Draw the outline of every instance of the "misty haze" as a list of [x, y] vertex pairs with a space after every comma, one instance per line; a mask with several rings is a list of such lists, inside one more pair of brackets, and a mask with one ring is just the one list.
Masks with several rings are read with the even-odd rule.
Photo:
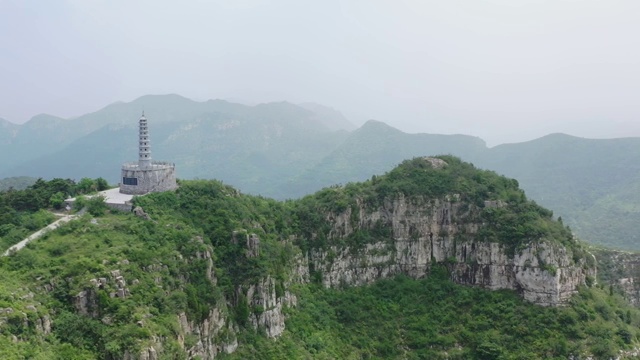
[[115, 101], [129, 101], [146, 94], [176, 93], [195, 100], [222, 99], [249, 104], [286, 100], [295, 103], [312, 102], [338, 109], [357, 126], [370, 119], [383, 121], [406, 132], [457, 133], [483, 137], [490, 145], [527, 140], [558, 132], [593, 138], [638, 136], [640, 81], [637, 13], [640, 6], [636, 1], [523, 1], [385, 2], [325, 1], [318, 3], [279, 1], [190, 2], [178, 5], [168, 2], [83, 2], [47, 3], [7, 0], [0, 2], [2, 49], [0, 117], [19, 124], [43, 112], [65, 118], [93, 111]]
[[640, 2], [584, 0], [328, 1], [69, 1], [0, 0], [0, 359], [574, 359], [631, 359], [640, 357], [640, 87]]

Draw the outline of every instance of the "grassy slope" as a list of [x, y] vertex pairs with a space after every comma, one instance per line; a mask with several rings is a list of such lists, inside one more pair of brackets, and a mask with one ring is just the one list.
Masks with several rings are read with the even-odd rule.
[[[24, 310], [31, 319], [47, 314], [53, 317], [53, 334], [45, 337], [37, 334], [31, 324], [25, 326], [17, 322], [15, 327], [2, 327], [4, 336], [14, 335], [33, 344], [30, 350], [21, 343], [2, 348], [0, 357], [9, 359], [24, 356], [30, 352], [34, 356], [45, 359], [57, 354], [68, 344], [79, 351], [67, 351], [68, 358], [95, 358], [99, 354], [121, 354], [122, 349], [132, 347], [134, 341], [148, 339], [151, 332], [170, 336], [170, 327], [165, 324], [175, 322], [174, 316], [168, 315], [178, 310], [180, 301], [184, 301], [184, 295], [180, 292], [166, 294], [154, 285], [154, 275], [167, 281], [166, 286], [176, 281], [165, 272], [143, 272], [143, 267], [156, 263], [155, 259], [159, 258], [172, 270], [178, 272], [188, 272], [175, 258], [180, 252], [176, 248], [160, 242], [152, 244], [144, 241], [149, 229], [146, 224], [128, 215], [111, 215], [99, 219], [98, 224], [91, 224], [90, 215], [64, 226], [25, 248], [14, 256], [2, 259], [0, 272], [14, 279], [15, 288], [5, 288], [1, 296], [6, 299], [5, 306], [13, 308], [15, 315]], [[108, 298], [108, 293], [115, 290], [113, 283], [100, 293], [101, 315], [112, 317], [114, 326], [106, 326], [99, 319], [95, 320], [76, 315], [72, 305], [74, 296], [91, 285], [89, 279], [101, 277], [111, 278], [109, 271], [119, 269], [128, 280], [137, 279], [141, 282], [131, 287], [132, 297], [124, 300]], [[19, 301], [13, 294], [16, 288], [25, 289], [36, 294], [35, 299]], [[152, 315], [152, 320], [148, 321], [150, 330], [136, 329], [135, 321], [144, 319], [147, 313]], [[49, 293], [42, 290], [46, 284], [54, 284], [55, 290]], [[26, 305], [34, 305], [38, 311], [26, 311]], [[118, 262], [126, 259], [134, 259], [128, 266]], [[171, 237], [180, 238], [180, 234], [173, 232]], [[188, 241], [188, 235], [183, 240]]]
[[[438, 156], [449, 164], [440, 169], [434, 169], [424, 157], [407, 160], [383, 176], [374, 176], [371, 180], [328, 188], [296, 202], [299, 231], [304, 235], [299, 243], [303, 249], [324, 246], [323, 242], [336, 240], [344, 245], [344, 239], [327, 239], [331, 223], [322, 215], [331, 212], [337, 215], [350, 207], [355, 215], [358, 201], [372, 210], [401, 193], [406, 197], [417, 199], [443, 199], [448, 196], [462, 202], [471, 212], [465, 220], [485, 224], [478, 230], [477, 239], [484, 241], [499, 242], [507, 245], [512, 250], [541, 239], [559, 243], [579, 254], [583, 253], [582, 248], [574, 239], [569, 229], [560, 222], [553, 219], [552, 212], [527, 199], [515, 180], [506, 178], [491, 171], [477, 169], [472, 165], [452, 156]], [[385, 229], [379, 229], [380, 235], [373, 234], [373, 229], [368, 229], [372, 231], [361, 231], [345, 240], [352, 247], [369, 241], [373, 242], [380, 240], [376, 236], [385, 236]], [[485, 200], [498, 201], [506, 206], [483, 210]], [[304, 240], [314, 238], [313, 233], [318, 236], [314, 242]]]
[[[299, 249], [284, 239], [300, 232], [305, 225], [304, 210], [349, 206], [341, 203], [340, 192], [362, 190], [375, 197], [377, 192], [432, 192], [436, 196], [468, 187], [470, 202], [484, 197], [512, 199], [517, 204], [526, 204], [514, 182], [487, 172], [478, 172], [450, 158], [449, 174], [458, 176], [454, 183], [422, 166], [419, 159], [410, 162], [387, 177], [324, 192], [300, 201], [283, 203], [242, 194], [215, 181], [185, 181], [177, 192], [156, 194], [141, 198], [139, 202], [155, 221], [145, 221], [128, 214], [112, 214], [99, 218], [95, 225], [88, 216], [64, 226], [25, 248], [16, 255], [0, 260], [0, 306], [13, 308], [0, 329], [0, 357], [9, 359], [26, 357], [79, 359], [121, 357], [125, 349], [135, 350], [150, 342], [152, 336], [165, 336], [165, 355], [178, 357], [180, 353], [176, 340], [176, 314], [184, 311], [192, 319], [202, 319], [214, 304], [241, 326], [239, 358], [364, 358], [414, 358], [450, 355], [462, 358], [538, 358], [585, 352], [605, 358], [621, 348], [637, 344], [640, 313], [623, 303], [618, 296], [599, 289], [584, 289], [567, 308], [549, 309], [525, 303], [510, 291], [493, 292], [453, 285], [442, 271], [427, 280], [391, 279], [372, 286], [344, 290], [322, 290], [313, 285], [299, 285], [294, 289], [300, 300], [299, 308], [290, 310], [288, 329], [279, 341], [267, 340], [262, 334], [244, 326], [247, 314], [260, 309], [235, 307], [225, 302], [223, 296], [232, 294], [237, 286], [246, 285], [268, 274], [282, 282], [288, 278], [289, 265]], [[125, 299], [108, 297], [116, 288], [112, 279], [104, 290], [96, 290], [99, 305], [96, 320], [76, 314], [71, 303], [80, 291], [93, 288], [88, 280], [101, 277], [112, 278], [112, 270], [120, 270], [132, 295]], [[242, 230], [259, 234], [261, 241], [261, 256], [255, 259], [246, 259], [243, 241], [232, 243], [232, 232]], [[196, 252], [205, 250], [212, 245], [217, 286], [205, 280], [205, 260], [195, 259]], [[53, 333], [47, 336], [36, 333], [34, 323], [45, 314], [53, 318]], [[539, 219], [546, 218], [549, 212], [532, 205], [521, 208]], [[436, 174], [429, 186], [416, 186], [425, 174]], [[52, 283], [56, 290], [48, 292], [42, 289]], [[12, 336], [22, 340], [14, 344]]]
[[[227, 314], [227, 303], [221, 300], [238, 286], [270, 274], [278, 279], [286, 276], [289, 246], [276, 240], [276, 236], [251, 227], [258, 219], [265, 228], [276, 225], [264, 217], [282, 206], [270, 200], [239, 195], [235, 190], [214, 182], [195, 181], [180, 190], [181, 200], [173, 193], [156, 194], [144, 200], [155, 221], [144, 221], [130, 214], [112, 214], [98, 218], [95, 224], [88, 215], [46, 235], [11, 257], [0, 258], [0, 275], [12, 281], [2, 282], [0, 289], [0, 307], [11, 307], [11, 314], [0, 317], [0, 345], [0, 359], [14, 359], [28, 357], [47, 359], [62, 354], [64, 359], [107, 358], [121, 358], [125, 349], [136, 352], [151, 340], [151, 335], [166, 337], [163, 346], [167, 358], [179, 355], [176, 334], [178, 313], [185, 312], [190, 320], [200, 320], [207, 316], [211, 307], [217, 306]], [[95, 289], [90, 280], [103, 277], [109, 280], [105, 289], [96, 290], [98, 306], [95, 319], [76, 314], [73, 304], [75, 296], [84, 290]], [[242, 240], [237, 246], [231, 242], [232, 230], [248, 229], [261, 235], [261, 258], [245, 259]], [[217, 244], [213, 257], [218, 262], [215, 271], [218, 282], [217, 287], [206, 279], [206, 260], [197, 258], [196, 253], [210, 250], [212, 242]], [[132, 295], [124, 299], [110, 297], [109, 293], [116, 292], [113, 270], [120, 270]], [[53, 318], [53, 333], [45, 337], [36, 331], [34, 323], [45, 314]], [[236, 317], [232, 309], [230, 316], [239, 324], [247, 320]], [[23, 294], [35, 293], [34, 299], [22, 299]], [[55, 290], [48, 292], [42, 289], [52, 284]], [[14, 344], [11, 340], [14, 336], [23, 341]], [[137, 321], [143, 321], [145, 326], [139, 327]], [[199, 242], [196, 238], [203, 238], [206, 244]]]
[[[344, 121], [340, 116], [319, 111], [315, 114], [290, 104], [276, 103], [252, 107], [220, 101], [195, 102], [176, 95], [144, 96], [132, 102], [112, 104], [98, 111], [68, 121], [43, 114], [20, 126], [0, 121], [6, 129], [0, 139], [0, 176], [27, 175], [38, 177], [105, 177], [111, 182], [117, 182], [117, 169], [135, 153], [135, 124], [141, 108], [151, 110], [154, 158], [176, 161], [182, 178], [219, 178], [245, 191], [284, 199], [298, 197], [332, 184], [363, 180], [389, 169], [408, 157], [451, 153], [481, 166], [518, 179], [531, 198], [556, 212], [584, 239], [592, 243], [628, 249], [640, 249], [640, 242], [634, 230], [640, 212], [628, 206], [636, 203], [625, 197], [640, 186], [640, 140], [636, 138], [597, 140], [554, 134], [528, 142], [503, 145], [488, 149], [480, 139], [461, 135], [407, 134], [379, 122], [371, 121], [351, 133], [319, 131], [313, 125], [321, 126], [323, 120]], [[77, 149], [92, 149], [88, 153]]]
[[21, 176], [19, 177], [12, 177], [0, 179], [0, 191], [5, 191], [11, 189], [20, 190], [25, 189], [35, 183], [37, 179], [31, 177]]
[[633, 206], [637, 189], [640, 185], [640, 156], [637, 150], [640, 145], [640, 139], [634, 138], [599, 140], [579, 138], [561, 134], [554, 134], [528, 142], [503, 145], [490, 149], [479, 165], [517, 179], [530, 197], [562, 216], [566, 224], [570, 225], [580, 237], [591, 243], [630, 249], [640, 249], [638, 239], [634, 234], [633, 224], [640, 219], [640, 212]]
[[620, 296], [601, 289], [582, 289], [567, 308], [543, 308], [526, 303], [511, 291], [489, 291], [457, 285], [450, 282], [446, 273], [441, 269], [427, 279], [417, 280], [401, 277], [381, 281], [371, 286], [338, 290], [327, 290], [312, 286], [301, 290], [300, 307], [291, 311], [283, 337], [275, 342], [254, 334], [247, 334], [248, 344], [228, 358], [278, 359], [283, 358], [346, 359], [565, 359], [572, 354], [593, 354], [599, 359], [607, 359], [617, 354], [617, 349], [629, 347], [628, 342], [637, 342], [637, 327], [640, 322], [640, 312], [629, 307]]

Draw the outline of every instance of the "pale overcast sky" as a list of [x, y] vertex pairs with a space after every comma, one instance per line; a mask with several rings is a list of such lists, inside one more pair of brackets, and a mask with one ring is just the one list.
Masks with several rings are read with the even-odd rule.
[[220, 98], [249, 103], [286, 100], [292, 102], [318, 102], [338, 109], [357, 125], [373, 117], [407, 132], [462, 133], [483, 137], [490, 145], [531, 139], [556, 131], [587, 137], [640, 136], [640, 1], [495, 0], [335, 1], [276, 0], [190, 1], [73, 0], [64, 1], [0, 0], [0, 117], [20, 123], [41, 112], [68, 118], [93, 111], [116, 101], [130, 101], [142, 95], [174, 93], [196, 100]]

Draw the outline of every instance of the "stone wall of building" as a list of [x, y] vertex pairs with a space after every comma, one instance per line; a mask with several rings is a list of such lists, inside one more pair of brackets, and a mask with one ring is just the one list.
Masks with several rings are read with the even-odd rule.
[[132, 206], [130, 203], [121, 204], [119, 203], [114, 203], [106, 202], [106, 204], [109, 208], [124, 212], [131, 212], [133, 207]]
[[[175, 165], [168, 163], [159, 163], [155, 162], [150, 166], [145, 168], [141, 168], [136, 164], [124, 164], [121, 173], [121, 177], [120, 192], [124, 194], [141, 195], [152, 192], [158, 192], [172, 190], [177, 188], [175, 173]], [[137, 185], [125, 185], [122, 178], [137, 178]]]

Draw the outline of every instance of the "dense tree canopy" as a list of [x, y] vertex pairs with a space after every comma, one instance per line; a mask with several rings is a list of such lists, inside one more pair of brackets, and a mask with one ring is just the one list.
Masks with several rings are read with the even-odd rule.
[[[346, 212], [357, 200], [374, 207], [393, 197], [452, 198], [478, 208], [484, 227], [481, 240], [521, 245], [543, 237], [558, 244], [579, 247], [562, 223], [554, 220], [551, 212], [527, 200], [516, 182], [487, 171], [480, 171], [454, 157], [438, 157], [447, 164], [439, 167], [422, 158], [407, 161], [392, 171], [364, 182], [331, 187], [300, 200], [282, 202], [244, 194], [217, 181], [181, 181], [177, 191], [150, 194], [133, 200], [150, 216], [151, 220], [106, 209], [96, 200], [95, 211], [65, 225], [9, 257], [0, 258], [0, 308], [12, 309], [0, 325], [0, 357], [8, 359], [120, 359], [127, 352], [137, 354], [156, 339], [162, 339], [163, 358], [185, 358], [184, 348], [197, 344], [197, 335], [182, 336], [178, 315], [184, 313], [189, 321], [198, 323], [210, 316], [214, 306], [226, 320], [220, 337], [236, 335], [240, 346], [235, 354], [219, 353], [220, 358], [279, 359], [283, 358], [354, 359], [400, 358], [415, 359], [565, 359], [571, 355], [610, 359], [621, 350], [639, 346], [640, 311], [630, 306], [615, 289], [603, 286], [583, 287], [565, 307], [545, 308], [528, 303], [511, 291], [491, 291], [452, 284], [445, 266], [434, 266], [428, 279], [415, 280], [401, 276], [359, 288], [325, 289], [312, 277], [310, 283], [295, 283], [293, 275], [298, 260], [307, 255], [310, 248], [327, 247], [328, 212]], [[0, 234], [4, 242], [17, 230], [40, 227], [38, 221], [59, 198], [99, 189], [99, 182], [83, 180], [82, 190], [68, 180], [55, 179], [49, 182], [40, 180], [26, 190], [1, 193]], [[253, 328], [251, 319], [267, 310], [247, 297], [247, 289], [266, 278], [272, 279], [273, 291], [279, 299], [287, 290], [297, 295], [298, 307], [284, 309], [287, 318], [285, 332], [276, 340], [266, 338], [263, 328]], [[373, 228], [353, 241], [375, 241], [390, 235], [388, 227]], [[122, 297], [111, 295], [117, 290], [115, 270], [126, 280], [130, 295]], [[52, 319], [52, 332], [46, 336], [35, 326], [45, 315]], [[89, 315], [80, 314], [76, 300], [83, 291], [90, 303]], [[259, 251], [251, 252], [248, 247], [251, 233], [259, 237]], [[503, 202], [505, 206], [485, 208], [485, 201]], [[100, 278], [109, 279], [102, 287], [94, 284]]]
[[108, 185], [104, 179], [100, 178], [94, 180], [85, 178], [78, 183], [70, 179], [57, 178], [49, 181], [38, 179], [31, 185], [23, 190], [17, 190], [11, 189], [0, 192], [0, 252], [23, 238], [29, 233], [41, 228], [53, 221], [54, 216], [45, 209], [50, 209], [58, 210], [62, 208], [65, 199], [106, 189]]

